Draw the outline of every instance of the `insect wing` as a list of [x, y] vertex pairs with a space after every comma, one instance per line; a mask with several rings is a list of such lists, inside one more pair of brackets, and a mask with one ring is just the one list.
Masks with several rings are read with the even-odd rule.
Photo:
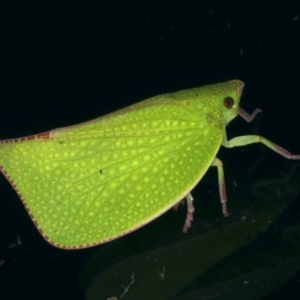
[[220, 146], [222, 138], [222, 130], [208, 123], [206, 116], [200, 112], [191, 111], [186, 103], [162, 97], [155, 97], [98, 119], [78, 125], [55, 130], [28, 138], [2, 141], [0, 149], [1, 165], [2, 171], [17, 191], [35, 224], [47, 241], [60, 248], [83, 248], [106, 242], [132, 231], [153, 220], [175, 204], [193, 188], [205, 173], [215, 156]]

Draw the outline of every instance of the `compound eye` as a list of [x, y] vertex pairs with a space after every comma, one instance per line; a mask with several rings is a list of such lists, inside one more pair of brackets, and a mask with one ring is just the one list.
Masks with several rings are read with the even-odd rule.
[[232, 97], [226, 97], [223, 101], [223, 103], [224, 107], [228, 108], [228, 109], [233, 107], [234, 103], [234, 101]]

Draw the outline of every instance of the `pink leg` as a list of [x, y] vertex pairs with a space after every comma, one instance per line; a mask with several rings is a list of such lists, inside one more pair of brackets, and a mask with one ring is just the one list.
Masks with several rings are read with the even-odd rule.
[[222, 207], [222, 210], [224, 217], [228, 217], [229, 215], [228, 211], [227, 210], [227, 200], [225, 183], [224, 176], [223, 163], [217, 158], [215, 158], [211, 165], [212, 166], [216, 166], [218, 170], [218, 179], [219, 189], [220, 199]]
[[191, 194], [189, 194], [191, 193], [187, 194], [185, 198], [186, 198], [187, 204], [187, 215], [185, 223], [183, 229], [183, 233], [187, 233], [188, 232], [188, 228], [191, 227], [191, 223], [193, 220], [193, 213], [195, 210], [192, 202], [193, 200], [193, 198]]

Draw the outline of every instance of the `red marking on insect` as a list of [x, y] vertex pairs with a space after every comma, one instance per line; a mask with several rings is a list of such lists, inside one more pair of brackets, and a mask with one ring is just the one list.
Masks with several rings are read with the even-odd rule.
[[40, 133], [38, 134], [25, 137], [18, 139], [21, 141], [25, 141], [29, 140], [38, 139], [47, 140], [51, 138], [51, 131], [47, 131], [47, 132]]
[[1, 143], [16, 143], [21, 142], [38, 139], [44, 140], [48, 140], [51, 139], [53, 131], [54, 130], [50, 131], [49, 131], [41, 133], [34, 135], [27, 136], [18, 138], [7, 139], [5, 140], [1, 140]]
[[51, 131], [49, 131], [47, 132], [41, 133], [36, 135], [37, 138], [39, 139], [43, 139], [47, 140], [51, 138]]

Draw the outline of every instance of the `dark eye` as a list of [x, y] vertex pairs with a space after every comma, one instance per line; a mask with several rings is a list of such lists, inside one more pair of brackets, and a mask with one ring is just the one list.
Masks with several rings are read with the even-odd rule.
[[226, 97], [223, 101], [223, 105], [227, 108], [231, 108], [234, 104], [234, 101], [232, 97]]

